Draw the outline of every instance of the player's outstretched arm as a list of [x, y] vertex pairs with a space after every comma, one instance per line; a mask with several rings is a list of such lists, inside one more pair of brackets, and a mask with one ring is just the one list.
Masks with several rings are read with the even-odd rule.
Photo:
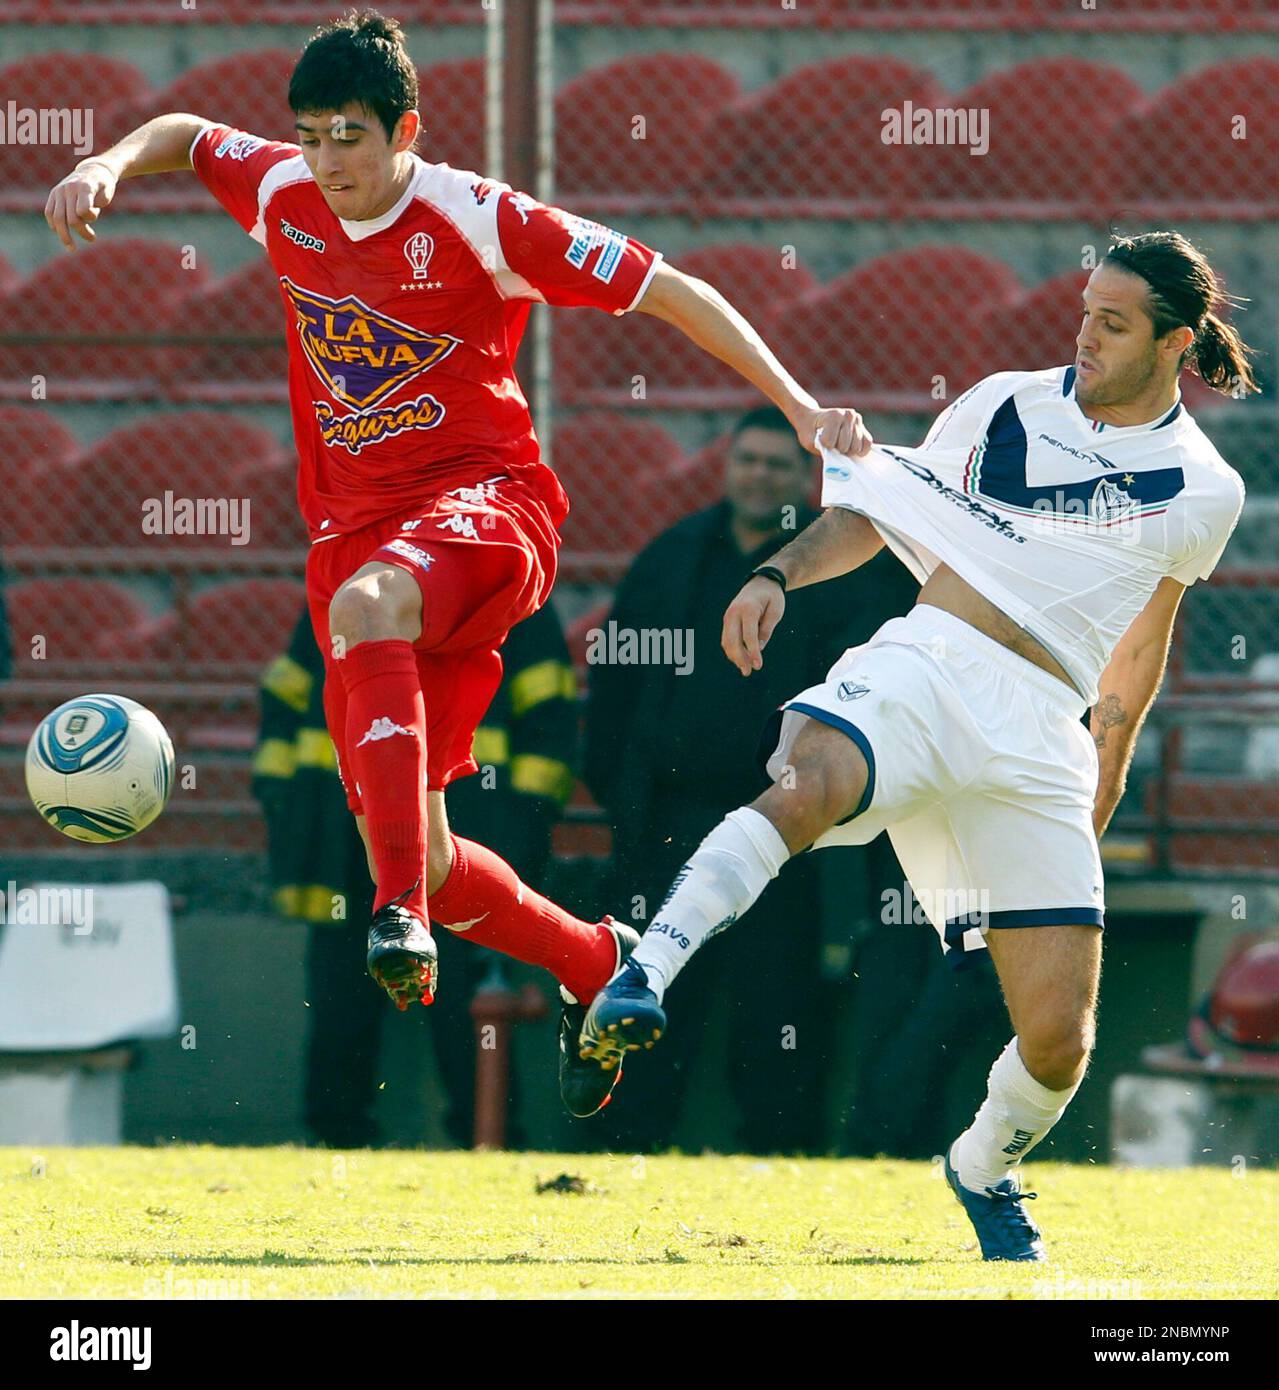
[[73, 233], [88, 243], [96, 239], [93, 224], [113, 199], [118, 180], [143, 175], [191, 168], [189, 149], [199, 131], [209, 122], [187, 113], [172, 113], [150, 120], [104, 152], [86, 158], [51, 190], [45, 209], [46, 221], [66, 249], [75, 250]]
[[744, 676], [762, 668], [762, 650], [783, 617], [786, 591], [842, 576], [870, 560], [885, 543], [867, 517], [843, 507], [831, 507], [821, 515], [768, 562], [770, 566], [780, 571], [786, 579], [785, 590], [775, 579], [759, 576], [750, 579], [726, 610], [722, 633], [722, 648], [728, 658]]
[[817, 453], [816, 434], [821, 429], [823, 445], [858, 458], [865, 454], [874, 443], [858, 412], [848, 408], [823, 409], [788, 373], [752, 325], [714, 287], [661, 262], [636, 309], [673, 324], [702, 349], [723, 361], [758, 388], [785, 413], [805, 448]]
[[1175, 619], [1185, 586], [1168, 576], [1160, 585], [1117, 644], [1099, 682], [1099, 697], [1090, 714], [1090, 728], [1099, 753], [1099, 775], [1094, 808], [1094, 826], [1098, 839], [1103, 835], [1122, 796], [1136, 740], [1146, 714], [1157, 693], [1166, 664]]

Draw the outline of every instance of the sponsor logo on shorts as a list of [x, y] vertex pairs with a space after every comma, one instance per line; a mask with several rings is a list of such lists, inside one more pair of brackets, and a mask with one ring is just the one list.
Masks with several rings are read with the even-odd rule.
[[857, 681], [844, 681], [838, 686], [837, 693], [838, 699], [842, 701], [851, 701], [860, 698], [870, 692], [870, 687]]
[[298, 229], [288, 222], [282, 219], [280, 223], [280, 230], [283, 235], [304, 249], [312, 250], [321, 253], [325, 252], [326, 246], [325, 241]]
[[397, 538], [388, 543], [384, 548], [395, 553], [403, 556], [424, 570], [428, 570], [434, 558], [431, 554], [405, 540]]
[[369, 729], [356, 746], [360, 747], [369, 742], [380, 741], [398, 735], [402, 735], [415, 738], [414, 732], [392, 721], [389, 717], [383, 716], [374, 719]]
[[471, 517], [458, 514], [453, 514], [445, 520], [438, 523], [438, 529], [447, 530], [470, 539], [480, 539], [474, 521]]

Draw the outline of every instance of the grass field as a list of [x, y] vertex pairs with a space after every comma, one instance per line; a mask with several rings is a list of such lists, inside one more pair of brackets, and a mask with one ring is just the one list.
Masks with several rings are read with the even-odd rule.
[[[1157, 1173], [1045, 1164], [1027, 1169], [1052, 1263], [1028, 1266], [984, 1265], [962, 1212], [931, 1165], [890, 1161], [385, 1152], [178, 1147], [0, 1152], [0, 1295], [7, 1297], [588, 1297], [615, 1296], [742, 1297], [1279, 1298], [1279, 1172], [1211, 1170]], [[571, 1191], [536, 1189], [565, 1174]]]

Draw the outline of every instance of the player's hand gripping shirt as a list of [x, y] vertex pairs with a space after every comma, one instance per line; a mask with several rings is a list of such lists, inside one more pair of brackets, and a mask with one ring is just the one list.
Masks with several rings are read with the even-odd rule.
[[1129, 428], [1104, 425], [1086, 418], [1075, 399], [1073, 366], [1042, 371], [996, 373], [974, 386], [938, 417], [921, 448], [876, 446], [860, 460], [824, 449], [823, 505], [846, 507], [866, 515], [921, 584], [943, 562], [1044, 645], [1061, 664], [1091, 705], [1098, 697], [1098, 682], [1117, 643], [1166, 575], [1186, 585], [1210, 576], [1238, 519], [1244, 500], [1243, 480], [1224, 460], [1179, 402], [1161, 419]]
[[265, 247], [278, 279], [288, 318], [289, 392], [299, 463], [299, 503], [312, 535], [346, 532], [410, 508], [437, 491], [483, 481], [499, 473], [525, 477], [540, 487], [557, 525], [568, 511], [563, 492], [543, 464], [514, 362], [531, 303], [591, 306], [621, 314], [636, 306], [661, 256], [619, 233], [545, 205], [477, 174], [414, 158], [414, 177], [396, 205], [380, 218], [353, 223], [331, 212], [295, 144], [273, 142], [214, 123], [203, 128], [190, 149], [194, 171], [245, 230]]

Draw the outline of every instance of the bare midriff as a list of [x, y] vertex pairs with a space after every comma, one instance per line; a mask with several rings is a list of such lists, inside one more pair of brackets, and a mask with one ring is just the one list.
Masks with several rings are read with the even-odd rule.
[[945, 564], [940, 564], [921, 589], [917, 602], [943, 609], [969, 624], [1011, 651], [1058, 678], [1073, 691], [1077, 688], [1055, 657], [1035, 638], [1016, 623]]

